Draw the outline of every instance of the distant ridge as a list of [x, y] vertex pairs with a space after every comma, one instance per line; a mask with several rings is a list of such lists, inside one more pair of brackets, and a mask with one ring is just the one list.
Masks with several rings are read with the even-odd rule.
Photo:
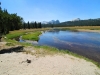
[[58, 20], [52, 20], [50, 21], [46, 21], [40, 22], [43, 24], [59, 24], [61, 22]]

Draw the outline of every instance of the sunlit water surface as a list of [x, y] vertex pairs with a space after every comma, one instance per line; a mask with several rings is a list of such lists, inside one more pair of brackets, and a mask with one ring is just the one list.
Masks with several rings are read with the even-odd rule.
[[71, 51], [84, 56], [94, 60], [100, 63], [100, 33], [86, 32], [80, 32], [66, 31], [46, 31], [48, 32], [44, 32], [40, 37], [39, 42], [38, 40], [38, 45], [46, 45], [55, 47], [59, 49], [62, 49]]

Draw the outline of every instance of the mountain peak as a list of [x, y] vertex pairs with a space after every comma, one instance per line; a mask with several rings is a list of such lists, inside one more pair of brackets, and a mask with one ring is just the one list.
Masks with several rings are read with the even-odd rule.
[[50, 21], [46, 21], [40, 22], [43, 24], [59, 24], [61, 22], [58, 20], [52, 20]]

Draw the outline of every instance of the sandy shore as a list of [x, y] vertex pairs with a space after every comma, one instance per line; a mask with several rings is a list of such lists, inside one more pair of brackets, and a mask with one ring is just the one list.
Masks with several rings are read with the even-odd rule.
[[77, 29], [78, 31], [89, 32], [95, 32], [100, 33], [100, 30], [95, 30], [83, 29]]
[[[43, 57], [37, 57], [34, 55], [27, 54], [21, 53], [17, 53], [13, 52], [13, 53], [0, 54], [0, 75], [100, 75], [100, 69], [96, 67], [93, 63], [89, 62], [88, 62], [85, 60], [78, 58], [75, 57], [67, 54], [63, 55], [57, 54], [59, 55], [52, 55], [54, 56], [47, 55]], [[27, 59], [31, 60], [31, 63], [27, 63], [26, 61]]]

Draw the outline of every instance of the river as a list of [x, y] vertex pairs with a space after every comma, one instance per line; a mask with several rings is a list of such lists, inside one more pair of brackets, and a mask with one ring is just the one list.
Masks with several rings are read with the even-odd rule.
[[68, 50], [84, 56], [94, 60], [100, 63], [100, 33], [90, 32], [80, 32], [76, 31], [78, 32], [70, 31], [64, 31], [60, 30], [62, 31], [57, 30], [57, 31], [55, 30], [53, 31], [48, 31], [44, 33], [40, 36], [40, 38], [38, 42], [38, 45], [46, 45], [55, 47], [59, 49]]

